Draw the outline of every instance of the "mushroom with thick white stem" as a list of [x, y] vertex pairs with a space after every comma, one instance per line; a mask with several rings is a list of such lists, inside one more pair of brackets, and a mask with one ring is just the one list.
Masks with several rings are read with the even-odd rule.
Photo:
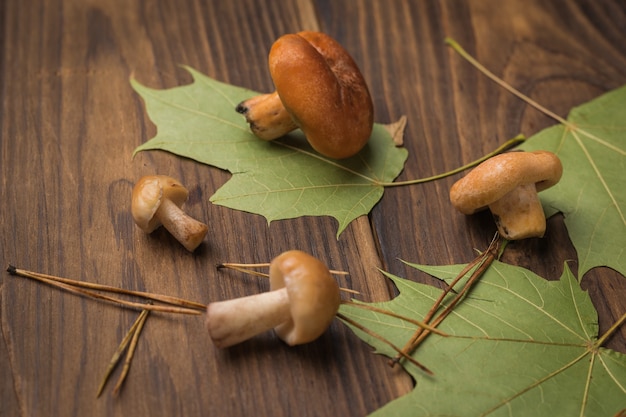
[[543, 237], [546, 229], [545, 215], [537, 193], [554, 185], [560, 180], [563, 168], [559, 159], [554, 153], [546, 151], [535, 151], [531, 152], [510, 152], [495, 156], [480, 164], [466, 176], [454, 184], [450, 191], [451, 202], [462, 213], [469, 215], [488, 207], [494, 216], [500, 235], [509, 240], [516, 240], [532, 237]]
[[188, 190], [176, 179], [163, 175], [143, 176], [136, 184], [132, 194], [131, 213], [136, 224], [146, 233], [151, 233], [162, 225], [191, 253], [200, 245], [207, 233], [208, 229], [207, 225], [190, 217], [180, 208], [188, 197]]
[[273, 328], [278, 337], [291, 346], [310, 342], [318, 338], [328, 327], [337, 313], [341, 302], [338, 285], [325, 265], [316, 258], [301, 251], [293, 250], [282, 253], [270, 262], [270, 292], [263, 293], [235, 299], [210, 303], [207, 308], [206, 324], [213, 343], [220, 348], [228, 347], [244, 341]]

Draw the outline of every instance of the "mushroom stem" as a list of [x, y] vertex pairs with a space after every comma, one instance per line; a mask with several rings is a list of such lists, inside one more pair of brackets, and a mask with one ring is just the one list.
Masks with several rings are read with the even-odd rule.
[[284, 106], [277, 92], [261, 95], [253, 97], [242, 102], [236, 107], [236, 111], [244, 115], [253, 133], [258, 137], [264, 140], [274, 140], [298, 128]]
[[163, 225], [188, 251], [193, 252], [200, 244], [204, 238], [208, 230], [207, 225], [189, 216], [173, 202], [169, 199], [163, 199], [155, 215], [160, 220]]
[[226, 348], [251, 338], [256, 335], [269, 330], [282, 323], [290, 320], [289, 299], [286, 287], [281, 289], [229, 300], [211, 303], [207, 306], [207, 317], [206, 322], [210, 337], [215, 345], [219, 348]]
[[543, 237], [546, 229], [546, 221], [542, 205], [538, 196], [535, 184], [533, 183], [519, 186], [511, 191], [495, 202], [488, 206], [493, 215], [500, 234], [505, 238], [509, 240], [517, 240], [532, 237]]

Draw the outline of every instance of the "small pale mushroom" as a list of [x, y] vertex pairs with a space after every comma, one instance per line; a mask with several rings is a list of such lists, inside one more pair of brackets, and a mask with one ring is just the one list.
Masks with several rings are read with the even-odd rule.
[[554, 153], [546, 151], [535, 151], [531, 152], [510, 152], [495, 156], [482, 163], [453, 185], [450, 191], [450, 201], [459, 211], [467, 215], [489, 208], [495, 219], [500, 235], [509, 240], [517, 240], [532, 237], [543, 237], [546, 229], [545, 215], [537, 193], [554, 185], [560, 180], [562, 173], [562, 165], [559, 159]]
[[207, 225], [189, 216], [180, 208], [188, 197], [188, 190], [176, 179], [163, 175], [143, 176], [136, 184], [132, 193], [131, 213], [136, 224], [146, 233], [151, 233], [162, 225], [191, 253], [200, 245], [207, 233], [208, 229]]
[[297, 128], [302, 130], [311, 146], [318, 152], [330, 158], [341, 159], [355, 155], [366, 145], [373, 128], [373, 103], [366, 83], [358, 67], [350, 55], [336, 40], [325, 34], [318, 32], [305, 31], [294, 34], [288, 34], [281, 37], [273, 44], [269, 54], [269, 69], [276, 89], [274, 93], [257, 96], [241, 102], [235, 110], [244, 115], [253, 133], [261, 139], [272, 140], [282, 136]]
[[316, 339], [326, 330], [337, 313], [340, 303], [339, 287], [326, 266], [316, 258], [301, 251], [293, 250], [282, 253], [270, 262], [270, 291], [245, 297], [210, 303], [207, 308], [206, 324], [213, 343], [220, 348], [225, 348], [242, 342], [273, 328], [278, 337], [291, 346], [308, 343]]

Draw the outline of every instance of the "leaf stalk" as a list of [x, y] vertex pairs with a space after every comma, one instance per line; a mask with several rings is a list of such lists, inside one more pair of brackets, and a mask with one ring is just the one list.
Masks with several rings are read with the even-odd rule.
[[488, 159], [522, 143], [526, 140], [525, 136], [520, 134], [506, 142], [493, 151], [474, 161], [462, 166], [447, 172], [424, 178], [404, 181], [388, 182], [379, 182], [373, 181], [378, 185], [388, 187], [402, 186], [419, 184], [433, 181], [445, 178], [456, 174], [476, 166]]
[[602, 346], [608, 339], [611, 335], [617, 331], [625, 322], [626, 324], [626, 313], [624, 313], [620, 318], [620, 319], [613, 324], [594, 344], [594, 348], [598, 348]]
[[551, 111], [514, 88], [489, 70], [468, 53], [463, 47], [454, 40], [450, 38], [446, 38], [445, 43], [449, 46], [463, 58], [491, 80], [523, 101], [550, 117], [566, 126], [573, 128], [573, 125], [562, 117]]

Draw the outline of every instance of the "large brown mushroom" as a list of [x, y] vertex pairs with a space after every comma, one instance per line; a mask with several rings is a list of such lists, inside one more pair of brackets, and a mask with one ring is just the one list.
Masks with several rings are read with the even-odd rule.
[[297, 128], [301, 129], [312, 147], [321, 154], [334, 159], [341, 159], [355, 155], [365, 146], [371, 134], [373, 126], [373, 105], [368, 88], [359, 69], [350, 55], [337, 41], [325, 34], [318, 32], [305, 31], [280, 37], [272, 46], [269, 56], [269, 69], [276, 89], [274, 93], [257, 96], [242, 102], [235, 109], [244, 115], [254, 134], [263, 140], [272, 140], [282, 136]]
[[326, 330], [337, 313], [340, 303], [339, 287], [326, 266], [316, 258], [301, 251], [293, 250], [282, 253], [270, 262], [270, 292], [263, 293], [235, 299], [210, 303], [207, 308], [206, 322], [210, 337], [216, 346], [222, 348], [234, 345], [273, 328], [278, 337], [291, 346], [310, 342], [316, 339]]
[[190, 217], [180, 208], [188, 197], [188, 190], [176, 179], [163, 175], [143, 176], [136, 184], [132, 192], [131, 212], [135, 222], [145, 233], [151, 233], [162, 225], [190, 252], [194, 251], [203, 240], [208, 230], [207, 225]]
[[501, 235], [508, 240], [516, 240], [532, 237], [543, 237], [546, 229], [545, 215], [537, 193], [556, 184], [562, 175], [562, 165], [556, 154], [546, 151], [536, 151], [532, 152], [510, 152], [495, 156], [480, 164], [466, 176], [454, 184], [450, 191], [450, 198], [453, 205], [461, 212], [468, 215], [487, 208], [491, 210]]

